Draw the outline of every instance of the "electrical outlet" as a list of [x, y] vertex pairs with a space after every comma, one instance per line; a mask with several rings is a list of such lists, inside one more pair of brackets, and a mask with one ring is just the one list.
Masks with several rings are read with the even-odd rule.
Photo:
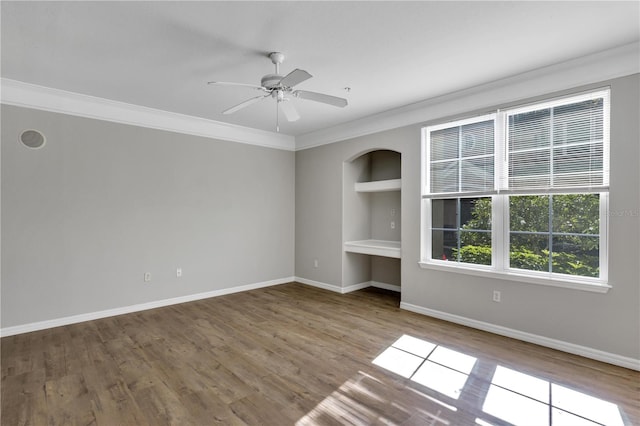
[[395, 221], [391, 221], [390, 225], [391, 229], [395, 229], [396, 228], [396, 224]]
[[390, 210], [390, 214], [392, 217], [396, 215], [396, 210], [397, 209], [393, 208]]
[[493, 293], [493, 301], [496, 302], [501, 302], [501, 292], [496, 290], [494, 290]]
[[176, 275], [178, 278], [182, 276], [182, 268], [178, 267], [176, 270]]
[[318, 268], [319, 266], [319, 264], [318, 259], [314, 259], [314, 268]]
[[151, 274], [150, 272], [146, 272], [144, 275], [144, 281], [146, 282], [150, 282], [151, 280]]

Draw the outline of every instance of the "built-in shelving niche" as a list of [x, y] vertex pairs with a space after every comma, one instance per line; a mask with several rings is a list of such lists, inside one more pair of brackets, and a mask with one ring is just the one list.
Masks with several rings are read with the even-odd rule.
[[343, 287], [369, 283], [371, 285], [400, 291], [401, 285], [400, 265], [401, 259], [401, 153], [394, 151], [381, 149], [364, 153], [344, 163], [343, 186]]

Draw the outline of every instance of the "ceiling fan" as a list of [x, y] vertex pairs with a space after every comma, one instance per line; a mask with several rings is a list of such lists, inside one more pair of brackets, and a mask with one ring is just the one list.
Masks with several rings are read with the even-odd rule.
[[294, 90], [294, 87], [312, 77], [308, 72], [297, 68], [285, 76], [279, 75], [279, 67], [284, 60], [284, 54], [277, 52], [272, 52], [267, 55], [275, 66], [275, 73], [266, 75], [262, 77], [260, 85], [215, 81], [211, 81], [206, 84], [215, 85], [248, 87], [260, 90], [264, 93], [244, 101], [223, 111], [225, 115], [234, 113], [249, 106], [267, 98], [271, 97], [277, 100], [276, 113], [276, 130], [279, 131], [279, 126], [278, 105], [288, 122], [297, 121], [300, 117], [294, 105], [290, 100], [293, 97], [314, 101], [338, 107], [344, 107], [348, 104], [346, 99], [325, 94], [303, 90]]

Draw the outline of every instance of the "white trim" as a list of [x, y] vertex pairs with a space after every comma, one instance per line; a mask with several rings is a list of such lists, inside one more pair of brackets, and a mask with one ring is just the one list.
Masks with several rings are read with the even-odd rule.
[[365, 182], [356, 182], [354, 185], [354, 190], [357, 192], [380, 192], [401, 191], [401, 179], [392, 179], [390, 180], [373, 181]]
[[633, 74], [640, 72], [640, 42], [635, 42], [623, 46], [527, 72], [507, 78], [452, 93], [446, 94], [329, 128], [296, 136], [296, 150], [302, 150], [419, 123], [424, 123], [469, 111], [479, 110], [550, 93], [601, 82]]
[[0, 337], [4, 337], [67, 325], [109, 317], [178, 304], [220, 296], [283, 284], [295, 281], [294, 276], [266, 281], [217, 290], [144, 303], [82, 314], [49, 320], [9, 327], [0, 329]]
[[[492, 112], [487, 114], [483, 115], [474, 116], [461, 119], [455, 121], [445, 122], [429, 126], [426, 126], [427, 141], [431, 140], [430, 139], [430, 133], [440, 130], [447, 129], [455, 127], [460, 127], [471, 124], [475, 124], [483, 122], [492, 121], [494, 122], [494, 128], [497, 114], [496, 112]], [[431, 152], [427, 151], [427, 158], [431, 159], [430, 158], [430, 153]]]
[[565, 96], [561, 96], [553, 98], [540, 102], [533, 102], [505, 109], [500, 112], [506, 115], [507, 119], [509, 116], [546, 109], [592, 100], [598, 98], [603, 98], [603, 103], [608, 107], [610, 100], [610, 88], [608, 87], [601, 88]]
[[344, 292], [342, 287], [338, 285], [325, 283], [304, 278], [298, 277], [293, 277], [296, 282], [303, 284], [308, 285], [326, 290], [343, 294]]
[[599, 226], [600, 236], [600, 262], [599, 266], [600, 272], [600, 278], [608, 283], [609, 277], [609, 250], [610, 246], [609, 235], [609, 217], [608, 213], [609, 209], [609, 193], [600, 193], [600, 222]]
[[640, 42], [635, 42], [612, 49], [527, 72], [518, 75], [451, 93], [446, 94], [346, 123], [295, 137], [287, 135], [239, 126], [125, 103], [36, 85], [0, 77], [1, 95], [0, 102], [6, 104], [181, 133], [286, 150], [301, 150], [380, 132], [387, 130], [443, 118], [465, 111], [471, 111], [538, 96], [542, 93], [548, 93], [600, 82], [640, 72], [640, 62], [638, 58]]
[[631, 369], [640, 371], [640, 360], [611, 353], [592, 348], [571, 343], [509, 328], [464, 317], [419, 306], [401, 301], [400, 308], [439, 319], [508, 337], [566, 352]]
[[207, 119], [170, 112], [82, 94], [40, 86], [6, 78], [0, 78], [2, 104], [4, 104], [47, 111], [156, 129], [266, 147], [287, 150], [295, 150], [295, 138], [292, 136], [234, 125]]
[[344, 287], [338, 285], [330, 284], [303, 278], [299, 277], [294, 277], [295, 281], [302, 284], [308, 285], [337, 293], [344, 294], [359, 290], [365, 288], [370, 287], [372, 283], [368, 282], [359, 283]]
[[370, 287], [374, 287], [393, 291], [397, 292], [401, 292], [401, 286], [374, 281], [369, 281], [351, 285], [349, 286], [343, 287], [298, 277], [295, 277], [295, 281], [302, 284], [308, 285], [326, 290], [332, 291], [337, 293], [344, 294]]
[[536, 271], [525, 271], [520, 274], [513, 269], [509, 269], [510, 272], [496, 270], [490, 266], [469, 264], [436, 260], [418, 262], [421, 268], [426, 269], [430, 269], [463, 274], [494, 279], [499, 279], [555, 287], [572, 289], [598, 293], [607, 293], [612, 286], [599, 280], [582, 277], [573, 278], [572, 276], [566, 275], [547, 273]]
[[364, 282], [355, 284], [348, 286], [342, 288], [342, 293], [344, 294], [349, 293], [360, 290], [366, 288], [371, 287], [371, 281], [366, 281], [368, 282]]
[[348, 241], [344, 243], [344, 251], [347, 252], [372, 255], [394, 258], [401, 258], [401, 241], [374, 240], [370, 240]]
[[370, 284], [371, 287], [379, 288], [396, 292], [401, 293], [401, 286], [397, 285], [380, 282], [375, 281], [371, 281]]

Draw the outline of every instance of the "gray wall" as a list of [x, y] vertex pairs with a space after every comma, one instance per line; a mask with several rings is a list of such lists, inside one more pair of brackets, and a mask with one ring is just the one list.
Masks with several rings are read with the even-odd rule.
[[[343, 253], [342, 248], [343, 212], [342, 208], [343, 190], [353, 191], [353, 187], [343, 188], [343, 163], [348, 160], [352, 160], [364, 153], [378, 149], [388, 149], [401, 152], [406, 140], [411, 140], [416, 130], [409, 128], [379, 133], [362, 138], [317, 147], [296, 152], [296, 235], [295, 266], [296, 276], [339, 287], [362, 281], [357, 277], [349, 277], [350, 281], [345, 284], [342, 279], [342, 269]], [[367, 204], [362, 202], [359, 207], [352, 205], [343, 213], [354, 217], [344, 217], [344, 222], [350, 225], [358, 221], [361, 217], [366, 216], [363, 210]], [[360, 238], [360, 232], [350, 227], [344, 231], [353, 233], [345, 239]], [[319, 259], [319, 268], [313, 268], [313, 259]], [[361, 201], [372, 194], [363, 194]], [[370, 221], [363, 229], [370, 229]], [[367, 180], [364, 175], [362, 181]]]
[[[493, 279], [420, 268], [420, 130], [422, 126], [488, 111], [458, 111], [459, 115], [447, 117], [426, 117], [423, 123], [296, 152], [296, 276], [329, 284], [340, 286], [342, 227], [339, 221], [342, 214], [342, 181], [343, 162], [362, 152], [378, 148], [392, 149], [402, 153], [402, 203], [401, 207], [402, 237], [402, 302], [464, 317], [636, 359], [640, 359], [640, 282], [638, 265], [640, 257], [640, 179], [638, 163], [640, 156], [640, 132], [638, 122], [640, 114], [640, 76], [636, 75], [553, 94], [541, 93], [539, 98], [518, 100], [514, 105], [607, 85], [611, 86], [611, 145], [609, 281], [613, 288], [605, 294]], [[502, 291], [502, 303], [493, 303], [491, 298], [493, 289]], [[311, 259], [323, 259], [319, 268], [312, 268]], [[497, 109], [511, 105], [495, 105]]]
[[[2, 328], [256, 283], [294, 276], [294, 152], [272, 149], [3, 105], [2, 110]], [[39, 150], [29, 150], [18, 142], [20, 131], [31, 128], [41, 130], [47, 137], [47, 144]], [[152, 272], [151, 283], [143, 282], [144, 272]], [[176, 278], [176, 267], [182, 267], [183, 277]]]

